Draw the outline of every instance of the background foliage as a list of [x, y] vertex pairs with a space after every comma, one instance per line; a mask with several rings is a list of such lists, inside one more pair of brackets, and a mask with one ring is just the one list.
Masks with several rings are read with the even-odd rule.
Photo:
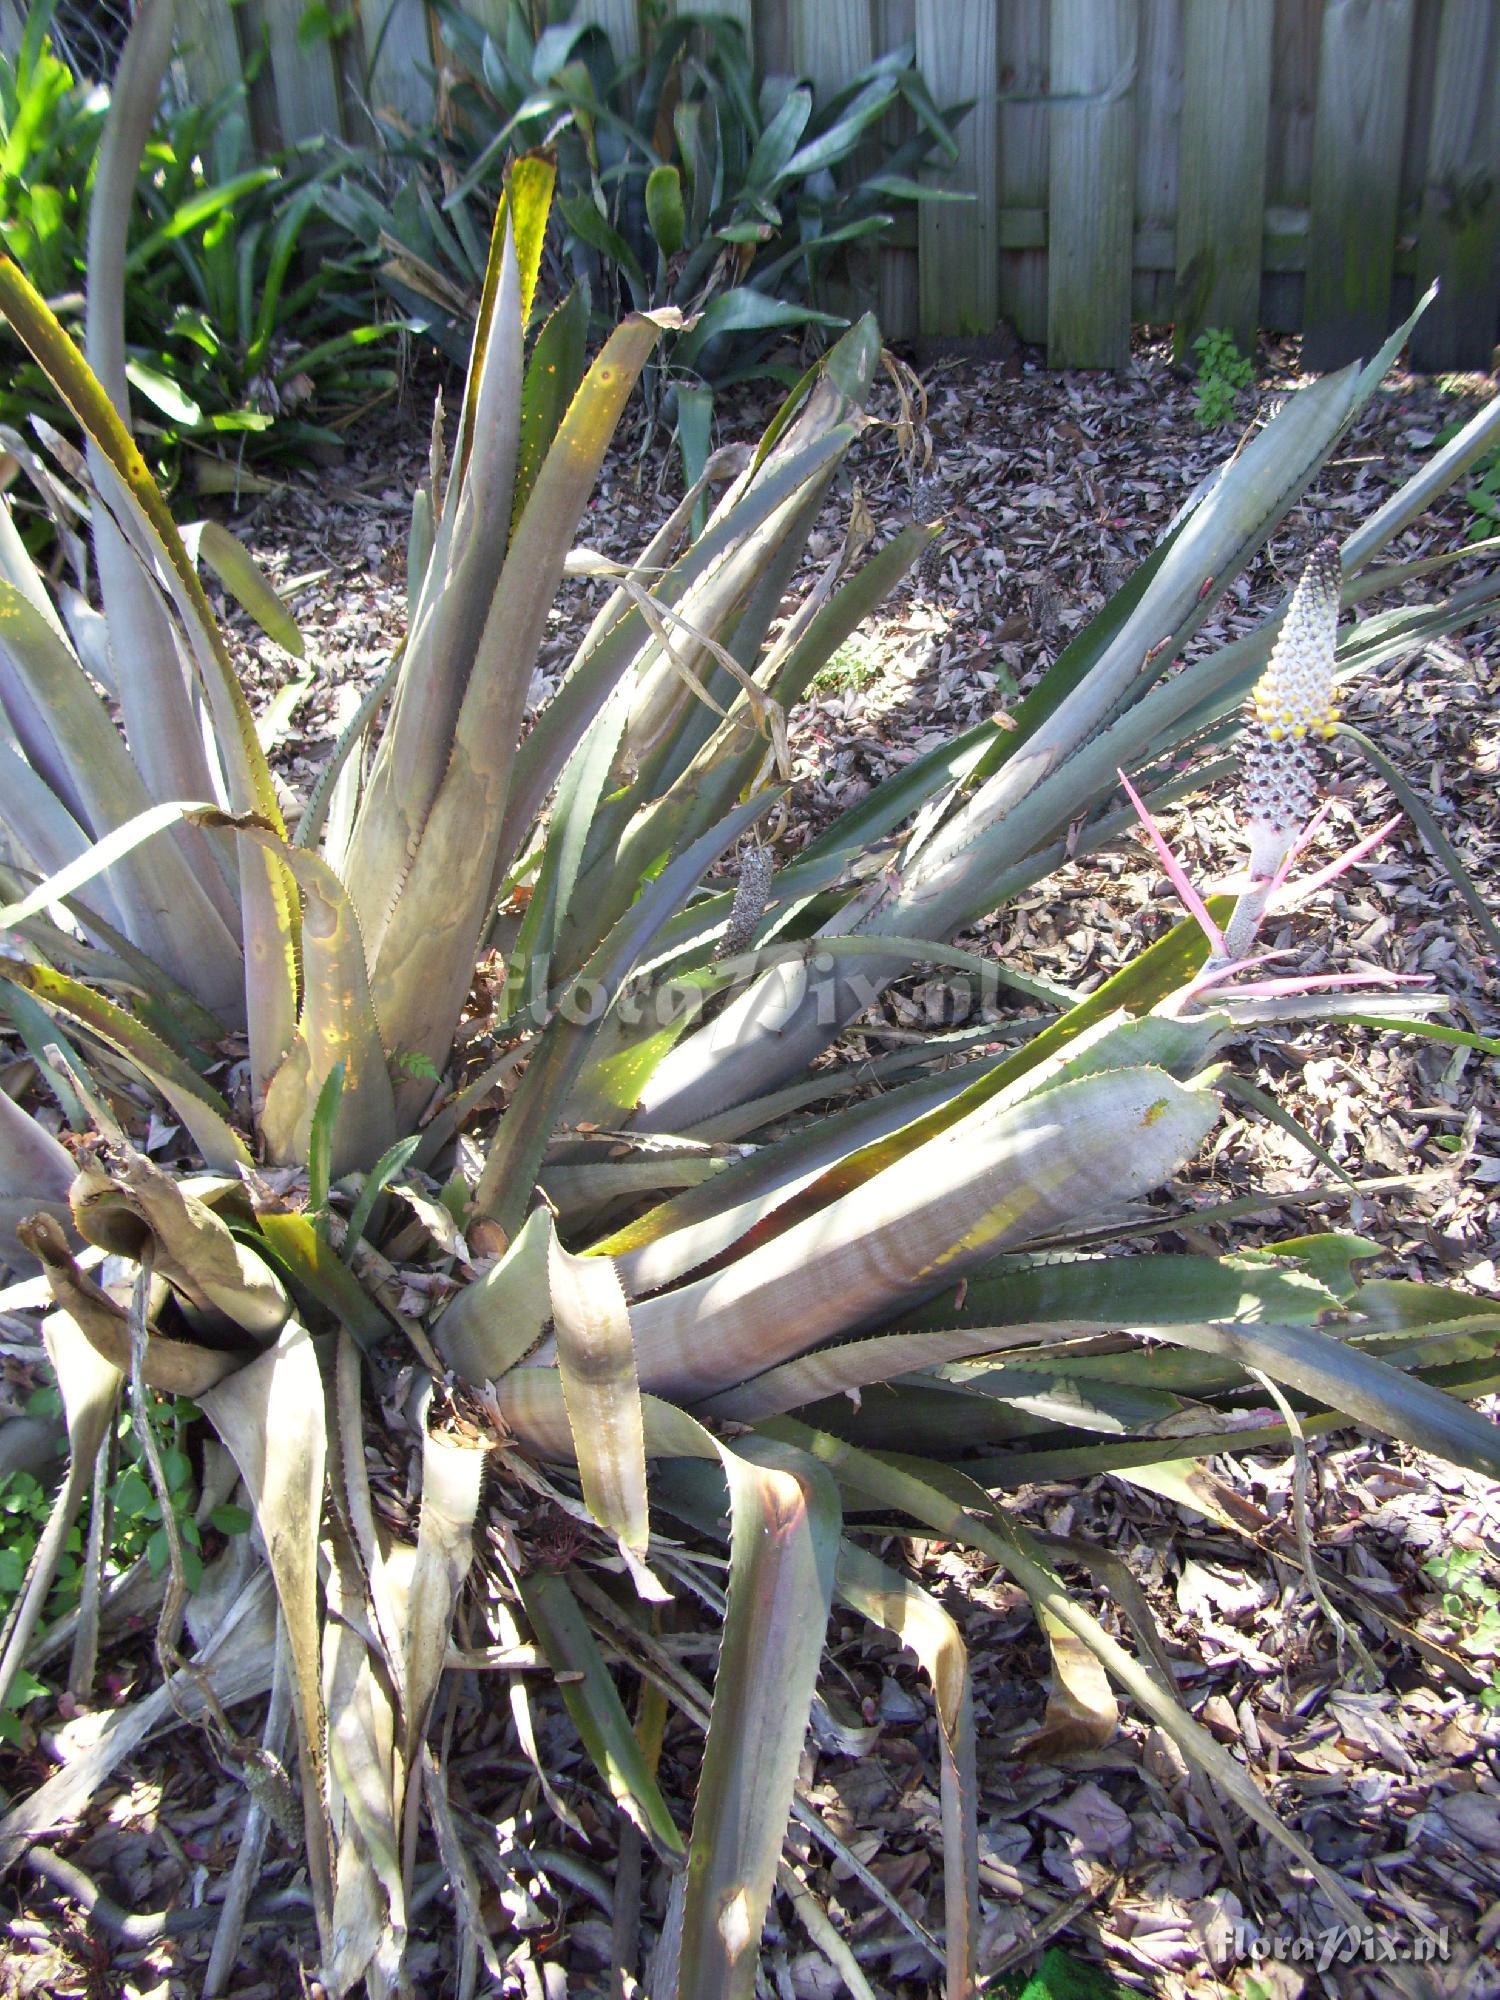
[[[457, 66], [445, 79], [441, 127], [416, 133], [385, 119], [387, 201], [368, 185], [330, 189], [328, 206], [368, 248], [387, 248], [384, 274], [398, 300], [458, 362], [465, 361], [484, 265], [489, 216], [511, 159], [543, 145], [556, 151], [559, 198], [548, 280], [556, 297], [573, 281], [585, 282], [595, 328], [612, 326], [623, 311], [675, 306], [697, 323], [665, 338], [645, 377], [644, 394], [654, 410], [670, 377], [691, 479], [702, 466], [711, 386], [768, 377], [790, 383], [801, 371], [795, 338], [813, 348], [846, 319], [836, 308], [849, 289], [850, 258], [878, 243], [913, 203], [948, 198], [918, 172], [957, 160], [953, 126], [967, 107], [939, 111], [904, 43], [828, 94], [793, 75], [757, 75], [740, 23], [707, 10], [650, 16], [641, 54], [623, 55], [600, 25], [581, 20], [538, 24], [519, 0], [509, 0], [503, 31], [489, 33], [456, 6], [443, 10], [443, 29]], [[911, 114], [912, 135], [893, 145], [881, 138], [901, 109]]]
[[[386, 356], [394, 329], [381, 324], [369, 262], [328, 228], [318, 193], [335, 168], [316, 144], [256, 164], [242, 88], [203, 104], [163, 102], [144, 149], [130, 218], [124, 302], [128, 381], [135, 397], [140, 439], [159, 477], [171, 486], [187, 458], [209, 486], [224, 482], [212, 459], [234, 468], [306, 458], [339, 447], [342, 426], [396, 383]], [[72, 328], [80, 326], [91, 199], [110, 98], [106, 86], [77, 78], [49, 44], [53, 0], [33, 7], [15, 61], [0, 57], [0, 234], [7, 249]], [[69, 420], [45, 375], [6, 330], [0, 421], [27, 445], [35, 444], [33, 417], [67, 427]]]

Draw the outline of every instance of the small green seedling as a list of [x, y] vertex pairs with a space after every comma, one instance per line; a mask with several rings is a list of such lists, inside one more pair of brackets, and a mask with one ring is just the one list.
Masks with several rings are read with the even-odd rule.
[[1428, 1560], [1423, 1571], [1440, 1588], [1443, 1617], [1453, 1626], [1459, 1650], [1491, 1660], [1490, 1683], [1479, 1693], [1480, 1704], [1489, 1711], [1500, 1710], [1500, 1666], [1494, 1659], [1500, 1652], [1500, 1592], [1487, 1574], [1484, 1551], [1467, 1548], [1453, 1548]]
[[864, 689], [873, 685], [881, 676], [883, 664], [879, 648], [868, 633], [858, 632], [842, 644], [810, 683], [814, 692], [825, 694]]
[[1193, 343], [1193, 350], [1198, 358], [1197, 376], [1198, 388], [1195, 416], [1200, 427], [1209, 430], [1220, 428], [1232, 418], [1238, 395], [1253, 379], [1252, 362], [1240, 353], [1228, 329], [1208, 328]]
[[[122, 1414], [117, 1430], [121, 1467], [107, 1490], [111, 1508], [110, 1542], [104, 1565], [105, 1579], [120, 1576], [144, 1556], [153, 1574], [160, 1575], [170, 1558], [167, 1530], [129, 1414]], [[0, 1476], [0, 1625], [24, 1586], [28, 1568], [53, 1506], [53, 1488], [28, 1471]], [[199, 1588], [203, 1571], [201, 1530], [195, 1516], [199, 1495], [184, 1437], [199, 1413], [191, 1402], [181, 1398], [161, 1401], [157, 1413], [162, 1465], [182, 1548], [184, 1582], [191, 1593]], [[53, 1623], [77, 1607], [83, 1572], [86, 1514], [70, 1531], [47, 1602], [45, 1620]], [[31, 1700], [49, 1691], [46, 1684], [24, 1669], [17, 1675], [0, 1716], [0, 1740], [15, 1741], [19, 1733], [19, 1714]], [[252, 1517], [241, 1507], [225, 1504], [212, 1510], [208, 1525], [224, 1536], [249, 1532]], [[54, 1412], [60, 1407], [56, 1390], [44, 1387], [28, 1402], [28, 1415]]]
[[1044, 1952], [1037, 1967], [1030, 1973], [1016, 1971], [982, 1988], [983, 2000], [1127, 2000], [1127, 1992], [1095, 1964], [1075, 1957], [1058, 1947], [1052, 1947]]
[[1479, 461], [1474, 470], [1474, 483], [1465, 490], [1464, 497], [1470, 516], [1465, 532], [1466, 541], [1476, 541], [1500, 533], [1500, 450]]

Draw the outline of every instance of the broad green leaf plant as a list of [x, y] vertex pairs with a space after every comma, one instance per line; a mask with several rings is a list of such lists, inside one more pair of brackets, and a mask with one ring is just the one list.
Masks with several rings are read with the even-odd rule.
[[[597, 319], [607, 327], [624, 311], [679, 307], [687, 323], [666, 333], [642, 385], [653, 410], [669, 401], [692, 477], [702, 461], [715, 388], [737, 380], [795, 378], [795, 340], [825, 343], [839, 326], [851, 260], [879, 245], [917, 202], [968, 199], [933, 180], [959, 156], [952, 127], [967, 107], [939, 110], [906, 42], [827, 92], [797, 74], [758, 74], [742, 23], [709, 9], [647, 15], [641, 56], [620, 49], [599, 22], [579, 18], [538, 28], [518, 0], [508, 0], [484, 25], [455, 5], [442, 11], [448, 65], [442, 134], [412, 133], [397, 120], [384, 120], [390, 200], [360, 181], [329, 190], [328, 206], [364, 244], [384, 250], [383, 272], [400, 304], [462, 360], [484, 265], [484, 232], [477, 222], [515, 155], [543, 143], [557, 149], [557, 262], [587, 284]], [[896, 146], [876, 145], [883, 125], [903, 114], [909, 130]], [[443, 185], [431, 173], [436, 149]]]
[[[463, 1964], [498, 1963], [432, 1722], [452, 1673], [519, 1647], [549, 1664], [603, 1798], [631, 1823], [673, 1886], [653, 1992], [751, 1996], [763, 1921], [778, 1886], [838, 1962], [858, 1969], [781, 1852], [789, 1818], [834, 1844], [797, 1775], [833, 1599], [911, 1645], [931, 1681], [940, 1737], [947, 1993], [975, 1991], [977, 1798], [968, 1661], [953, 1617], [860, 1536], [860, 1514], [974, 1547], [1029, 1594], [1058, 1661], [1058, 1718], [1109, 1682], [1169, 1732], [1227, 1800], [1288, 1845], [1333, 1911], [1354, 1922], [1350, 1896], [1163, 1683], [1143, 1607], [1120, 1594], [1132, 1644], [1104, 1632], [1058, 1577], [1063, 1556], [1006, 1511], [1015, 1483], [1109, 1471], [1208, 1506], [1193, 1460], [1356, 1420], [1493, 1474], [1500, 1435], [1467, 1401], [1500, 1383], [1500, 1314], [1443, 1288], [1360, 1280], [1361, 1239], [1317, 1234], [1237, 1256], [1163, 1254], [1148, 1198], [1192, 1162], [1219, 1122], [1239, 1022], [1343, 1012], [1459, 1039], [1430, 992], [1321, 989], [1267, 969], [1255, 944], [1321, 780], [1305, 739], [1335, 728], [1333, 684], [1491, 613], [1500, 575], [1486, 568], [1441, 599], [1373, 612], [1338, 639], [1338, 611], [1456, 560], [1377, 566], [1379, 552], [1495, 442], [1494, 403], [1341, 547], [1318, 550], [1290, 614], [1190, 658], [1193, 634], [1316, 474], [1402, 344], [1304, 389], [1222, 470], [1118, 596], [1045, 672], [1007, 729], [986, 723], [910, 764], [793, 857], [779, 854], [788, 710], [937, 532], [916, 524], [874, 549], [859, 530], [804, 584], [807, 539], [860, 428], [881, 349], [871, 321], [853, 325], [750, 449], [721, 451], [629, 566], [575, 540], [615, 426], [676, 308], [633, 314], [589, 357], [580, 300], [538, 304], [554, 166], [518, 160], [497, 219], [451, 458], [440, 427], [412, 516], [408, 634], [305, 798], [278, 785], [194, 560], [129, 431], [121, 321], [126, 209], [172, 31], [171, 0], [144, 0], [123, 59], [95, 202], [85, 357], [13, 261], [0, 261], [0, 308], [87, 437], [99, 606], [57, 601], [0, 513], [0, 1003], [31, 1062], [20, 1100], [0, 1091], [0, 1252], [18, 1267], [6, 1310], [42, 1309], [69, 1461], [0, 1640], [0, 1704], [64, 1646], [46, 1604], [124, 1401], [143, 1446], [169, 1560], [127, 1603], [155, 1602], [163, 1683], [0, 1818], [0, 1866], [79, 1813], [148, 1726], [270, 1692], [262, 1765], [291, 1730], [313, 1916], [306, 1956], [332, 1994], [400, 1986], [422, 1857], [440, 1855]], [[954, 941], [1013, 896], [1228, 771], [1254, 690], [1246, 895], [1203, 900], [1170, 861], [1193, 915], [1085, 999], [1044, 986]], [[914, 966], [941, 966], [980, 991], [977, 1017], [869, 1064], [839, 1059], [843, 1030]], [[609, 585], [574, 655], [533, 713], [538, 653], [565, 576]], [[228, 1979], [270, 1820], [255, 1794], [212, 1953], [210, 1991]], [[712, 1692], [656, 1636], [666, 1599], [723, 1607]], [[187, 1515], [154, 1439], [167, 1397], [200, 1411], [204, 1494]], [[707, 1733], [695, 1802], [671, 1796], [657, 1768], [664, 1704]], [[232, 1506], [255, 1524], [207, 1557], [189, 1640], [183, 1522]], [[94, 1635], [121, 1613], [94, 1497], [80, 1593]], [[569, 1530], [563, 1554], [516, 1534], [496, 1492], [538, 1495]], [[524, 1675], [511, 1714], [546, 1808], [571, 1811], [541, 1754]], [[296, 629], [243, 554], [231, 567], [244, 603], [287, 645]], [[371, 1458], [412, 1464], [404, 1525], [372, 1495]], [[637, 1670], [648, 1698], [633, 1717], [610, 1659]], [[87, 1701], [95, 1653], [83, 1646], [70, 1685]], [[4, 1459], [35, 1468], [34, 1429]]]
[[[293, 149], [269, 161], [253, 161], [244, 86], [197, 105], [164, 99], [153, 108], [130, 199], [118, 206], [128, 243], [123, 286], [127, 376], [138, 420], [138, 441], [159, 482], [173, 484], [186, 466], [196, 487], [255, 487], [257, 467], [336, 451], [349, 417], [390, 392], [396, 379], [388, 353], [398, 328], [382, 317], [371, 263], [332, 230], [323, 213], [321, 191], [333, 164], [317, 147]], [[0, 240], [72, 332], [81, 319], [88, 232], [111, 94], [103, 85], [79, 81], [51, 47], [56, 0], [35, 0], [13, 57], [0, 56]], [[40, 495], [18, 486], [19, 518], [28, 531], [50, 529], [49, 503], [68, 491], [66, 479], [36, 466], [36, 419], [70, 428], [65, 406], [17, 336], [5, 330], [0, 412], [7, 478], [23, 471], [48, 482]]]

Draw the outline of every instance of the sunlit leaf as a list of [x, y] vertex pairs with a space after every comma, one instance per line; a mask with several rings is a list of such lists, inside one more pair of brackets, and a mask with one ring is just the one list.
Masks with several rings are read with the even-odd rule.
[[617, 1274], [607, 1259], [572, 1256], [553, 1235], [549, 1249], [549, 1278], [559, 1368], [577, 1452], [584, 1499], [595, 1519], [638, 1557], [645, 1555], [649, 1534], [643, 1423], [629, 1311]]
[[322, 1382], [309, 1334], [293, 1320], [266, 1354], [196, 1399], [241, 1470], [268, 1556], [293, 1661], [307, 1859], [321, 1936], [331, 1933], [332, 1861], [327, 1837], [326, 1726], [321, 1688], [321, 1630], [318, 1597], [318, 1559], [327, 1443]]
[[690, 1847], [679, 1990], [747, 2000], [755, 1993], [759, 1939], [779, 1858], [822, 1645], [838, 1554], [840, 1511], [833, 1483], [805, 1455], [754, 1440], [721, 1455], [729, 1485], [732, 1527], [729, 1598]]

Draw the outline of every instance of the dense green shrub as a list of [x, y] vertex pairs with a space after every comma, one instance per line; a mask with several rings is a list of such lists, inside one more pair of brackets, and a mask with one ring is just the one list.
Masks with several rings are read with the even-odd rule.
[[[243, 463], [279, 462], [336, 447], [347, 415], [394, 386], [392, 369], [372, 351], [388, 344], [393, 328], [380, 323], [369, 261], [328, 229], [319, 193], [333, 163], [313, 148], [253, 166], [243, 90], [203, 104], [162, 104], [142, 160], [129, 232], [124, 299], [127, 365], [142, 446], [160, 478], [173, 482], [189, 453], [204, 484], [224, 483], [215, 456]], [[90, 203], [110, 93], [101, 85], [80, 81], [52, 49], [47, 34], [53, 5], [35, 7], [14, 60], [0, 57], [0, 235], [7, 249], [72, 329], [80, 325]], [[68, 429], [63, 408], [41, 370], [6, 331], [0, 421], [28, 443], [34, 415]]]
[[[854, 256], [888, 236], [898, 213], [920, 200], [959, 199], [916, 178], [923, 167], [951, 165], [958, 155], [951, 127], [967, 106], [941, 112], [921, 79], [910, 42], [882, 56], [829, 96], [795, 75], [757, 75], [741, 26], [729, 17], [689, 11], [649, 24], [642, 56], [622, 57], [598, 24], [572, 21], [538, 29], [520, 0], [512, 0], [504, 33], [490, 34], [455, 8], [445, 12], [446, 31], [460, 69], [447, 94], [443, 132], [411, 134], [387, 124], [389, 200], [363, 186], [330, 190], [329, 206], [369, 248], [385, 244], [387, 277], [398, 297], [457, 361], [464, 362], [487, 249], [487, 219], [509, 160], [539, 146], [555, 150], [559, 189], [550, 280], [559, 293], [571, 278], [586, 281], [596, 321], [612, 327], [623, 312], [675, 307], [696, 323], [667, 337], [642, 386], [654, 405], [670, 382], [693, 391], [764, 376], [794, 380], [802, 370], [788, 339], [820, 337], [840, 324]], [[707, 403], [699, 399], [683, 417], [684, 442], [706, 431]], [[893, 144], [883, 142], [893, 118], [904, 111], [908, 134]], [[689, 450], [690, 472], [701, 464], [701, 447]]]

